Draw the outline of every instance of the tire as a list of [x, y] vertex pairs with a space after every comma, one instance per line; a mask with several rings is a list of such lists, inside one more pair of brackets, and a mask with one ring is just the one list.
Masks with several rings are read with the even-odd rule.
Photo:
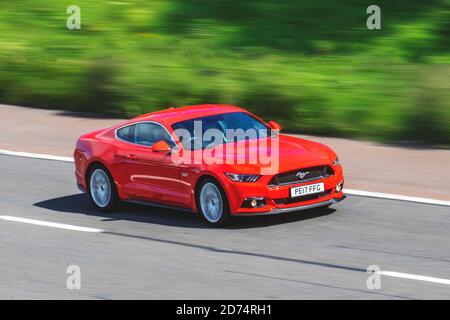
[[196, 199], [197, 209], [203, 220], [208, 226], [218, 227], [224, 225], [229, 220], [230, 214], [228, 201], [226, 195], [221, 186], [217, 181], [211, 178], [207, 178], [202, 181], [199, 186], [196, 195]]
[[120, 201], [114, 181], [110, 173], [104, 166], [100, 165], [94, 165], [91, 169], [88, 176], [88, 191], [91, 201], [96, 208], [98, 210], [102, 212], [110, 212], [117, 208], [118, 204]]

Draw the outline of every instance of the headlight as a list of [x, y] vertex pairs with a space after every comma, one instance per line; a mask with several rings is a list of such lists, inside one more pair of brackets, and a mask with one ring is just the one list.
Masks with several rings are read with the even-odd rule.
[[261, 176], [257, 175], [245, 174], [225, 173], [228, 178], [233, 181], [238, 182], [256, 182], [259, 178]]
[[339, 160], [337, 156], [336, 158], [333, 162], [333, 166], [335, 166], [335, 167], [339, 165]]

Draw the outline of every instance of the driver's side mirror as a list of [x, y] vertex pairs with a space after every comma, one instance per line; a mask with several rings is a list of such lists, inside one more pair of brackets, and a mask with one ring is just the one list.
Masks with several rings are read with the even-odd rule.
[[171, 148], [166, 141], [162, 140], [160, 140], [156, 142], [152, 145], [152, 151], [155, 152], [165, 152], [167, 153], [171, 151]]
[[281, 131], [281, 127], [282, 128], [280, 124], [272, 120], [270, 122], [269, 120], [269, 124], [268, 122], [270, 128], [274, 130], [278, 130]]

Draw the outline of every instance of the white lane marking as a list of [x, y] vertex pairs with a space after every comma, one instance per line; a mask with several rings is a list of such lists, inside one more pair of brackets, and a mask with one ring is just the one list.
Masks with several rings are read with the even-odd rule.
[[430, 282], [442, 284], [450, 285], [450, 280], [448, 279], [438, 278], [426, 276], [396, 272], [390, 271], [378, 271], [377, 274], [393, 277], [408, 279], [415, 280]]
[[100, 229], [85, 227], [78, 226], [65, 224], [49, 222], [46, 221], [30, 219], [11, 216], [0, 216], [0, 219], [7, 221], [26, 223], [35, 225], [44, 226], [62, 229], [77, 231], [95, 233], [101, 233], [105, 231], [101, 229]]
[[[344, 193], [351, 195], [356, 195], [370, 197], [388, 199], [405, 201], [446, 206], [450, 206], [450, 201], [439, 200], [428, 198], [423, 198], [392, 194], [373, 192], [361, 190], [347, 189], [345, 188]], [[67, 157], [57, 156], [51, 155], [30, 153], [24, 152], [18, 152], [0, 149], [0, 154], [32, 158], [48, 160], [53, 160], [67, 162], [74, 162], [73, 158]]]
[[364, 196], [368, 197], [381, 198], [386, 199], [399, 200], [413, 202], [438, 205], [450, 206], [450, 201], [439, 200], [427, 198], [424, 198], [408, 196], [392, 194], [366, 191], [361, 190], [347, 189], [344, 188], [344, 193], [352, 195]]
[[67, 162], [74, 162], [73, 158], [67, 157], [50, 155], [42, 154], [30, 153], [24, 152], [20, 152], [5, 150], [0, 149], [0, 154], [7, 155], [17, 156], [22, 157], [32, 158], [48, 160], [53, 160]]

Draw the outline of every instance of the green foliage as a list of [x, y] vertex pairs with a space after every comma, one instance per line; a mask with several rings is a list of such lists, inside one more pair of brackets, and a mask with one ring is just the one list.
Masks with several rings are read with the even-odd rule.
[[382, 30], [366, 30], [366, 9], [370, 1], [342, 0], [335, 2], [326, 1], [270, 0], [178, 0], [76, 1], [81, 9], [81, 30], [66, 30], [66, 8], [74, 1], [23, 0], [0, 3], [0, 102], [39, 107], [47, 107], [130, 116], [167, 107], [203, 103], [228, 103], [246, 107], [265, 118], [279, 121], [286, 129], [308, 133], [387, 141], [418, 141], [450, 146], [450, 8], [448, 0], [424, 1], [388, 0], [378, 1], [382, 15]]

